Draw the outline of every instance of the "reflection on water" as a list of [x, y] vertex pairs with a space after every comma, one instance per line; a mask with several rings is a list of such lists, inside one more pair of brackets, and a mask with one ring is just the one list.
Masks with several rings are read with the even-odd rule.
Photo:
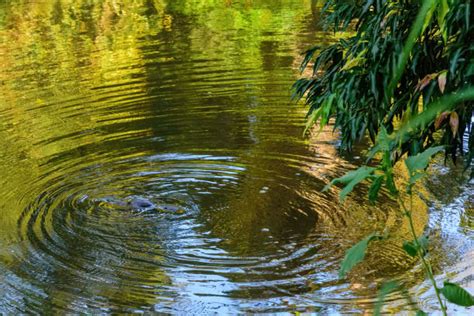
[[[250, 0], [233, 1], [191, 0], [83, 1], [58, 0], [39, 2], [14, 1], [0, 5], [0, 160], [1, 189], [0, 210], [0, 313], [36, 312], [47, 313], [58, 311], [95, 313], [148, 311], [201, 313], [272, 312], [288, 311], [359, 312], [370, 308], [382, 278], [395, 277], [426, 296], [427, 305], [433, 300], [418, 266], [398, 249], [408, 232], [393, 203], [386, 198], [382, 208], [365, 203], [364, 187], [345, 206], [337, 203], [337, 191], [319, 192], [329, 180], [356, 166], [358, 159], [337, 156], [337, 136], [327, 129], [316, 139], [301, 138], [305, 110], [289, 102], [289, 88], [296, 77], [301, 52], [314, 43], [327, 43], [331, 36], [317, 29], [316, 0]], [[472, 186], [458, 176], [456, 186], [462, 189], [433, 207], [429, 230], [437, 244], [461, 245], [446, 258], [445, 250], [432, 250], [438, 268], [462, 281], [472, 275], [466, 253], [472, 258]], [[393, 230], [394, 242], [375, 244], [366, 262], [356, 269], [347, 282], [337, 280], [337, 269], [345, 249], [371, 231], [381, 231], [387, 227]], [[422, 206], [416, 215], [420, 234], [429, 217]], [[434, 187], [446, 185], [442, 170], [433, 174]], [[406, 306], [398, 294], [392, 297], [395, 310]]]

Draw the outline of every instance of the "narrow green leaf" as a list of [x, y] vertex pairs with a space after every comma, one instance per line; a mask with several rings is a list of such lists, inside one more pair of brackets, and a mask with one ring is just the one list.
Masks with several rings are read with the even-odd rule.
[[448, 0], [439, 0], [440, 4], [438, 8], [437, 17], [439, 27], [441, 31], [442, 36], [445, 43], [447, 42], [447, 29], [445, 21], [446, 14], [448, 13], [449, 9], [449, 7]]
[[374, 234], [371, 234], [356, 244], [347, 251], [343, 260], [341, 266], [339, 273], [339, 277], [342, 278], [355, 266], [359, 263], [364, 259], [367, 247], [370, 242], [375, 239], [380, 239], [380, 237]]
[[315, 124], [322, 114], [322, 109], [321, 107], [317, 109], [316, 109], [312, 112], [307, 120], [305, 128], [303, 134], [303, 136], [305, 136], [308, 130]]
[[368, 50], [367, 49], [362, 50], [357, 56], [351, 59], [347, 60], [343, 67], [342, 66], [341, 71], [348, 70], [355, 67], [359, 66], [365, 62], [366, 60], [365, 55], [366, 55]]
[[312, 59], [315, 53], [319, 48], [320, 50], [320, 46], [316, 46], [308, 50], [304, 53], [305, 56], [303, 61], [301, 65], [300, 66], [300, 71], [303, 72], [307, 66], [308, 64]]
[[320, 133], [329, 121], [331, 114], [331, 113], [333, 102], [336, 96], [335, 94], [331, 94], [326, 100], [324, 103], [324, 106], [322, 106], [322, 111], [320, 125], [319, 131]]
[[386, 99], [387, 103], [390, 103], [394, 91], [402, 76], [404, 72], [409, 58], [413, 48], [418, 38], [421, 34], [426, 26], [427, 22], [429, 23], [431, 19], [434, 9], [437, 4], [437, 0], [424, 0], [422, 6], [412, 26], [410, 32], [406, 41], [404, 44], [401, 55], [398, 60], [397, 64], [394, 70], [394, 74], [390, 82], [386, 95]]
[[319, 132], [321, 132], [328, 122], [330, 118], [333, 102], [336, 96], [334, 93], [325, 98], [321, 105], [316, 109], [312, 111], [306, 123], [305, 130], [304, 128], [303, 136], [306, 135], [307, 131], [320, 120], [319, 127]]
[[383, 175], [379, 175], [381, 176], [377, 176], [377, 177], [372, 183], [369, 190], [369, 199], [371, 202], [375, 202], [378, 196], [378, 194], [383, 183], [384, 177]]
[[381, 312], [385, 298], [388, 295], [399, 288], [399, 284], [395, 281], [390, 281], [385, 283], [384, 283], [378, 293], [377, 300], [377, 302], [374, 308], [374, 316], [378, 316], [381, 315]]
[[444, 282], [444, 286], [441, 290], [441, 292], [446, 299], [452, 303], [461, 306], [469, 307], [474, 305], [474, 297], [468, 292], [464, 289], [458, 285], [453, 283], [448, 282]]
[[396, 195], [398, 194], [398, 190], [396, 186], [394, 181], [393, 174], [391, 173], [387, 173], [386, 176], [386, 185], [392, 195]]
[[427, 316], [428, 314], [421, 310], [417, 310], [415, 316]]

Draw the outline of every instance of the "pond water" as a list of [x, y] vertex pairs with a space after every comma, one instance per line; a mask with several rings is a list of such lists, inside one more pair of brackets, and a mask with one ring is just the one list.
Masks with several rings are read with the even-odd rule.
[[[99, 313], [161, 312], [183, 314], [282, 312], [359, 313], [372, 310], [378, 287], [384, 279], [396, 278], [421, 299], [421, 305], [429, 311], [436, 301], [419, 264], [405, 255], [399, 246], [409, 233], [396, 205], [383, 195], [378, 206], [366, 203], [366, 189], [362, 187], [344, 204], [338, 203], [338, 189], [320, 193], [327, 182], [362, 163], [361, 153], [344, 156], [338, 155], [338, 135], [328, 128], [316, 136], [302, 138], [305, 108], [290, 101], [290, 87], [299, 74], [300, 53], [314, 44], [328, 44], [334, 36], [318, 28], [317, 0], [138, 0], [56, 1], [10, 1], [0, 4], [0, 302], [0, 314]], [[430, 207], [417, 206], [415, 218], [418, 231], [428, 233], [432, 242], [431, 258], [437, 274], [473, 288], [474, 232], [473, 188], [458, 168], [439, 165], [433, 168], [423, 196]], [[371, 232], [389, 230], [393, 238], [389, 242], [373, 244], [367, 258], [346, 280], [338, 280], [338, 268], [346, 249]], [[399, 292], [390, 296], [389, 311], [410, 310]]]

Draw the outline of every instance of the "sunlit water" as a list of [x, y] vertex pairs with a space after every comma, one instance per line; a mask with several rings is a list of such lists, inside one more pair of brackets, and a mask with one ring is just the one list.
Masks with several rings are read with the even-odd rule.
[[[174, 1], [76, 1], [60, 0], [37, 2], [10, 1], [0, 4], [0, 189], [0, 313], [52, 313], [163, 312], [187, 314], [312, 311], [326, 313], [358, 313], [372, 310], [378, 288], [384, 279], [398, 279], [421, 299], [421, 305], [428, 310], [435, 305], [434, 295], [424, 281], [421, 267], [400, 250], [401, 241], [410, 236], [396, 205], [384, 196], [378, 207], [367, 204], [363, 187], [343, 205], [337, 202], [338, 189], [320, 193], [325, 184], [363, 161], [357, 155], [339, 156], [337, 137], [329, 128], [316, 137], [302, 138], [305, 109], [290, 101], [290, 86], [297, 76], [302, 51], [314, 44], [325, 44], [333, 39], [317, 27], [318, 16], [310, 0]], [[474, 214], [473, 187], [458, 170], [438, 165], [427, 182], [429, 209], [417, 205], [417, 228], [428, 233], [432, 242], [431, 256], [440, 279], [446, 276], [472, 289], [473, 236]], [[392, 241], [373, 244], [366, 260], [346, 280], [338, 280], [338, 268], [346, 249], [369, 233], [391, 230]], [[390, 297], [389, 311], [413, 309], [396, 293]]]

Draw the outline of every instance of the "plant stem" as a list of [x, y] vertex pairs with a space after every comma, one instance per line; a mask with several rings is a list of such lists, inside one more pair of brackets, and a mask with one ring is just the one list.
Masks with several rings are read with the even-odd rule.
[[438, 288], [432, 272], [431, 265], [425, 260], [424, 255], [424, 249], [420, 244], [418, 240], [414, 226], [411, 210], [413, 209], [413, 196], [410, 191], [410, 209], [408, 211], [400, 197], [400, 202], [404, 210], [404, 215], [409, 219], [410, 230], [414, 240], [413, 241], [415, 244], [417, 249], [417, 253], [421, 260], [425, 270], [428, 275], [431, 282], [433, 286], [439, 303], [444, 316], [447, 316], [446, 307], [443, 303], [441, 297], [439, 288]]

